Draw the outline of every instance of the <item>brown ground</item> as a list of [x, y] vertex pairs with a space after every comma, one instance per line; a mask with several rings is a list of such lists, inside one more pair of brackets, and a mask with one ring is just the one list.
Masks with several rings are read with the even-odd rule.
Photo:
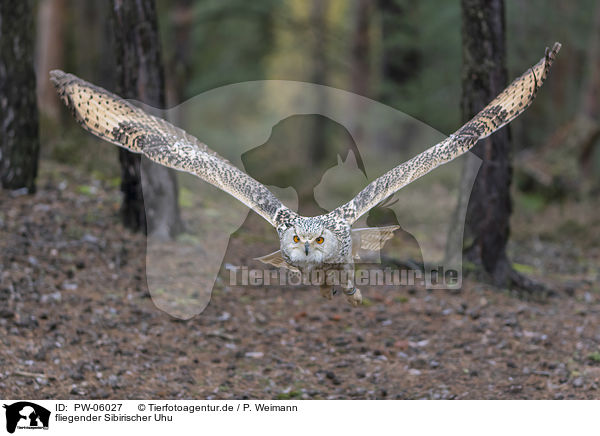
[[[8, 398], [49, 399], [82, 398], [197, 398], [362, 398], [435, 399], [600, 398], [600, 289], [598, 285], [598, 241], [589, 237], [599, 227], [597, 218], [592, 222], [577, 222], [591, 206], [572, 205], [573, 217], [564, 217], [570, 206], [548, 207], [544, 212], [516, 218], [511, 255], [530, 274], [543, 277], [554, 289], [571, 289], [546, 300], [528, 301], [468, 280], [461, 293], [431, 292], [415, 288], [363, 290], [367, 304], [354, 310], [338, 296], [331, 303], [320, 298], [317, 290], [224, 288], [214, 293], [208, 309], [189, 321], [179, 321], [154, 307], [144, 281], [144, 238], [125, 231], [118, 223], [119, 190], [61, 167], [52, 167], [41, 178], [35, 197], [0, 195], [0, 396]], [[247, 261], [238, 238], [231, 244], [226, 261]], [[250, 219], [238, 234], [243, 235], [257, 221]]]

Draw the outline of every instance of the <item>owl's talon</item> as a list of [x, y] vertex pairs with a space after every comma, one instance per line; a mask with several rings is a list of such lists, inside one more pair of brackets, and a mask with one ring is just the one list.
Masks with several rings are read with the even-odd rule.
[[336, 291], [333, 289], [332, 288], [323, 286], [322, 288], [321, 286], [321, 293], [322, 297], [327, 298], [325, 299], [331, 300], [333, 296], [334, 294], [335, 296]]
[[356, 307], [362, 304], [362, 296], [360, 290], [357, 288], [353, 288], [352, 290], [347, 292], [346, 290], [343, 291], [347, 301], [353, 306]]

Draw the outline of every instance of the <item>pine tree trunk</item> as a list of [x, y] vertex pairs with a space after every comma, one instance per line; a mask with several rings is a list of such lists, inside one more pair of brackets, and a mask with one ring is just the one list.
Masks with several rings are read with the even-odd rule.
[[589, 63], [587, 78], [583, 87], [582, 106], [575, 124], [579, 131], [573, 132], [572, 136], [578, 139], [580, 151], [579, 154], [579, 161], [585, 175], [589, 177], [593, 174], [594, 165], [593, 160], [594, 151], [598, 146], [600, 138], [600, 2], [596, 7], [592, 31], [592, 37], [588, 47], [589, 53], [588, 57]]
[[33, 60], [33, 48], [34, 34], [32, 4], [30, 0], [13, 1], [9, 0], [0, 0], [0, 180], [3, 188], [12, 190], [23, 189], [30, 193], [35, 192], [35, 180], [37, 172], [39, 149], [38, 124], [38, 112], [36, 96], [36, 81]]
[[407, 41], [414, 39], [414, 35], [419, 31], [419, 27], [416, 23], [415, 16], [415, 10], [420, 5], [406, 0], [377, 0], [377, 7], [379, 11], [381, 25], [382, 49], [381, 58], [382, 88], [379, 96], [385, 104], [391, 104], [398, 101], [397, 87], [405, 83], [418, 75], [421, 68], [421, 55], [416, 46], [408, 45]]
[[[164, 82], [158, 33], [156, 11], [154, 0], [112, 0], [112, 6], [114, 35], [116, 40], [117, 93], [125, 98], [135, 99], [151, 106], [161, 108], [165, 106]], [[124, 195], [121, 211], [124, 225], [135, 231], [146, 231], [149, 235], [161, 238], [171, 238], [181, 231], [182, 227], [177, 200], [178, 190], [174, 172], [137, 155], [120, 148], [119, 153], [122, 170], [122, 178], [121, 189]], [[143, 170], [145, 176], [143, 196], [141, 174]]]
[[[325, 85], [327, 81], [327, 75], [328, 69], [326, 53], [327, 27], [326, 15], [330, 6], [329, 0], [313, 0], [311, 7], [311, 26], [314, 30], [315, 37], [313, 41], [312, 50], [312, 72], [311, 82], [315, 84]], [[324, 159], [326, 146], [325, 144], [326, 126], [327, 121], [321, 117], [314, 117], [314, 127], [311, 132], [311, 138], [309, 142], [311, 145], [311, 157], [314, 163], [320, 162]], [[323, 113], [327, 104], [326, 98], [324, 93], [319, 93], [318, 107], [321, 114]]]
[[353, 92], [363, 96], [369, 96], [370, 86], [370, 23], [371, 3], [367, 0], [356, 0], [354, 7], [354, 26], [352, 38], [351, 72], [352, 88]]
[[191, 81], [194, 68], [193, 62], [194, 58], [193, 52], [194, 46], [192, 37], [194, 20], [194, 4], [193, 0], [179, 0], [173, 7], [173, 27], [172, 32], [173, 36], [170, 42], [174, 47], [170, 47], [171, 55], [165, 58], [167, 75], [166, 85], [166, 98], [167, 104], [178, 104], [186, 99], [186, 95], [185, 91], [186, 87]]
[[67, 0], [45, 0], [39, 3], [37, 18], [37, 60], [38, 99], [40, 112], [55, 121], [59, 119], [62, 109], [60, 101], [56, 96], [56, 90], [48, 78], [50, 70], [64, 67], [65, 32], [64, 32], [67, 13]]
[[[482, 141], [473, 148], [473, 152], [483, 160], [471, 194], [467, 211], [465, 227], [466, 254], [471, 261], [482, 266], [496, 285], [505, 286], [509, 284], [512, 269], [506, 255], [506, 246], [509, 234], [509, 220], [512, 208], [510, 194], [512, 171], [510, 159], [510, 134], [507, 126], [490, 137]], [[462, 0], [463, 71], [462, 114], [465, 122], [487, 105], [492, 99], [504, 89], [507, 83], [504, 8], [504, 0]]]

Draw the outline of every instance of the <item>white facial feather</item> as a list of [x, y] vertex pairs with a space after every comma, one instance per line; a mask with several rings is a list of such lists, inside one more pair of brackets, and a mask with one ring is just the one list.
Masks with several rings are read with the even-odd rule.
[[[302, 267], [317, 266], [327, 263], [336, 262], [339, 255], [339, 243], [333, 233], [327, 229], [322, 228], [317, 232], [311, 231], [306, 233], [302, 228], [294, 227], [290, 227], [283, 235], [280, 242], [283, 255], [291, 265]], [[319, 243], [319, 238], [323, 238], [321, 243]]]

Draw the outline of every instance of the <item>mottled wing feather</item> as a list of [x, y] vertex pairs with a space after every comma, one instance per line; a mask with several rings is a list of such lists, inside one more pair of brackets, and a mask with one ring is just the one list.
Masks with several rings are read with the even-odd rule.
[[287, 208], [263, 185], [239, 169], [210, 149], [193, 136], [162, 119], [151, 115], [114, 94], [72, 75], [55, 69], [50, 75], [59, 95], [82, 127], [100, 138], [134, 152], [143, 154], [152, 160], [165, 166], [191, 173], [230, 194], [255, 211], [276, 227], [295, 213]]
[[519, 116], [532, 102], [538, 90], [546, 78], [551, 65], [561, 45], [556, 42], [552, 49], [546, 49], [545, 57], [513, 82], [479, 113], [456, 132], [444, 140], [404, 163], [394, 168], [372, 182], [353, 199], [330, 213], [334, 217], [340, 218], [351, 224], [379, 203], [400, 189], [439, 166], [450, 161], [463, 154], [473, 147], [477, 141], [490, 135]]
[[385, 226], [387, 227], [361, 228], [352, 229], [351, 233], [353, 245], [353, 249], [359, 249], [373, 251], [382, 249], [386, 242], [392, 238], [394, 234], [394, 232], [400, 228], [400, 226]]
[[287, 263], [283, 257], [281, 250], [277, 250], [277, 251], [261, 257], [256, 258], [254, 259], [270, 265], [274, 266], [278, 268], [286, 268], [294, 272], [299, 272], [299, 269]]
[[400, 228], [400, 226], [385, 226], [387, 227], [369, 228], [359, 228], [351, 230], [352, 246], [352, 257], [356, 262], [369, 263], [380, 263], [380, 252], [386, 242], [394, 237], [394, 232]]

